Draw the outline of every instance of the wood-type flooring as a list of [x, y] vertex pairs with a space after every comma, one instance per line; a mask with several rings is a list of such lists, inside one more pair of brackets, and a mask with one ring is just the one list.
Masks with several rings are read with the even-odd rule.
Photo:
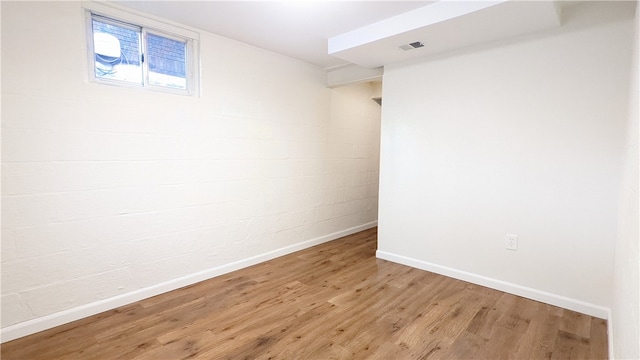
[[607, 321], [502, 292], [375, 258], [377, 232], [374, 228], [212, 279], [3, 344], [1, 348], [2, 359], [214, 359], [577, 359], [607, 359]]

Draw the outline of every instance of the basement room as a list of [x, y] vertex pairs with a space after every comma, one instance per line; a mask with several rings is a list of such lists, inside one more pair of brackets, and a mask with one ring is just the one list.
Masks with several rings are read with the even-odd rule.
[[491, 0], [385, 1], [290, 0], [239, 1], [117, 0], [21, 1], [1, 0], [1, 199], [0, 354], [3, 359], [443, 359], [640, 359], [639, 110], [640, 18], [638, 1]]

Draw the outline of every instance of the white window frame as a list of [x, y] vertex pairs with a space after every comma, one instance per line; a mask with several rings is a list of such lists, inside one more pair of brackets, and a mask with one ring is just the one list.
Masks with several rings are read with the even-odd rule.
[[[192, 96], [199, 96], [199, 34], [194, 31], [127, 10], [93, 2], [84, 2], [82, 6], [85, 12], [86, 24], [85, 30], [87, 51], [87, 65], [90, 82], [133, 88], [141, 88], [155, 91]], [[141, 84], [117, 80], [97, 77], [95, 73], [95, 57], [93, 33], [93, 14], [115, 22], [141, 29], [141, 51], [145, 58], [142, 64], [142, 80]], [[185, 65], [186, 69], [186, 89], [181, 89], [149, 84], [149, 75], [147, 55], [145, 52], [147, 47], [146, 40], [149, 33], [170, 39], [186, 43]]]

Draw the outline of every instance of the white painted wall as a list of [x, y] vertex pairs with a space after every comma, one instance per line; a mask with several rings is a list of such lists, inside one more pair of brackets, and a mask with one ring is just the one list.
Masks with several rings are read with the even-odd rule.
[[616, 359], [640, 359], [640, 239], [639, 226], [640, 214], [638, 209], [640, 196], [639, 183], [639, 142], [640, 136], [638, 124], [640, 116], [639, 111], [640, 57], [639, 53], [640, 33], [640, 7], [636, 7], [635, 36], [633, 43], [634, 55], [632, 63], [629, 115], [627, 126], [627, 131], [625, 158], [619, 209], [618, 235], [615, 250], [612, 312], [613, 338], [613, 351]]
[[[611, 289], [617, 218], [618, 193], [622, 165], [634, 3], [587, 3], [566, 9], [560, 29], [385, 68], [380, 177], [379, 256], [385, 258], [491, 286], [604, 317], [612, 302]], [[507, 232], [519, 235], [519, 250], [515, 252], [504, 249]]]
[[[362, 224], [377, 221], [378, 217], [379, 159], [380, 149], [380, 134], [381, 108], [372, 98], [376, 92], [376, 83], [363, 83], [336, 88], [331, 91], [331, 105], [329, 125], [325, 166], [331, 174], [327, 182], [337, 186], [337, 190], [327, 197], [332, 200], [330, 205], [317, 208], [320, 213], [332, 218], [339, 214], [352, 214], [358, 218], [353, 223]], [[325, 217], [320, 215], [321, 220]]]
[[87, 82], [83, 9], [78, 2], [2, 2], [2, 313], [3, 341], [164, 291], [375, 225], [377, 214], [377, 185], [380, 109], [370, 98], [369, 84], [331, 90], [325, 87], [324, 71], [310, 65], [211, 34], [201, 32], [201, 97], [195, 98]]

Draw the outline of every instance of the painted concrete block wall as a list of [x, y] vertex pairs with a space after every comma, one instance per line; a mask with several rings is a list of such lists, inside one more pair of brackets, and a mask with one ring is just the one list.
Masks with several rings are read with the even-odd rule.
[[[563, 18], [563, 26], [556, 30], [430, 58], [386, 67], [383, 82], [384, 98], [381, 145], [379, 237], [378, 256], [395, 260], [512, 291], [586, 311], [605, 317], [610, 305], [619, 185], [621, 174], [632, 40], [633, 3], [589, 3], [568, 8]], [[506, 233], [519, 235], [518, 252], [504, 249]]]
[[378, 193], [381, 107], [372, 98], [375, 94], [376, 88], [375, 84], [365, 83], [336, 88], [331, 91], [330, 119], [327, 142], [326, 163], [321, 165], [325, 169], [321, 170], [330, 174], [326, 181], [333, 186], [335, 184], [336, 190], [326, 196], [333, 200], [331, 205], [319, 207], [321, 220], [326, 217], [335, 218], [336, 213], [345, 215], [342, 221], [348, 221], [338, 225], [337, 230], [376, 221], [378, 217]]
[[161, 286], [177, 279], [188, 281], [217, 273], [211, 269], [231, 269], [375, 224], [377, 216], [377, 182], [380, 109], [370, 98], [370, 85], [331, 90], [324, 86], [324, 72], [314, 66], [201, 31], [201, 97], [188, 97], [87, 82], [84, 15], [80, 2], [2, 2], [2, 329], [81, 309], [87, 314], [94, 303], [108, 308], [110, 299], [130, 299], [126, 295], [153, 288], [147, 295], [177, 284]]
[[632, 64], [629, 115], [627, 126], [625, 158], [619, 210], [618, 234], [615, 251], [613, 289], [612, 317], [613, 333], [613, 351], [616, 359], [640, 359], [640, 239], [639, 226], [640, 214], [638, 209], [640, 197], [639, 181], [640, 150], [639, 146], [640, 132], [638, 124], [640, 119], [639, 107], [640, 95], [639, 91], [640, 79], [640, 56], [639, 52], [640, 40], [640, 6], [636, 10], [635, 22], [634, 53]]

